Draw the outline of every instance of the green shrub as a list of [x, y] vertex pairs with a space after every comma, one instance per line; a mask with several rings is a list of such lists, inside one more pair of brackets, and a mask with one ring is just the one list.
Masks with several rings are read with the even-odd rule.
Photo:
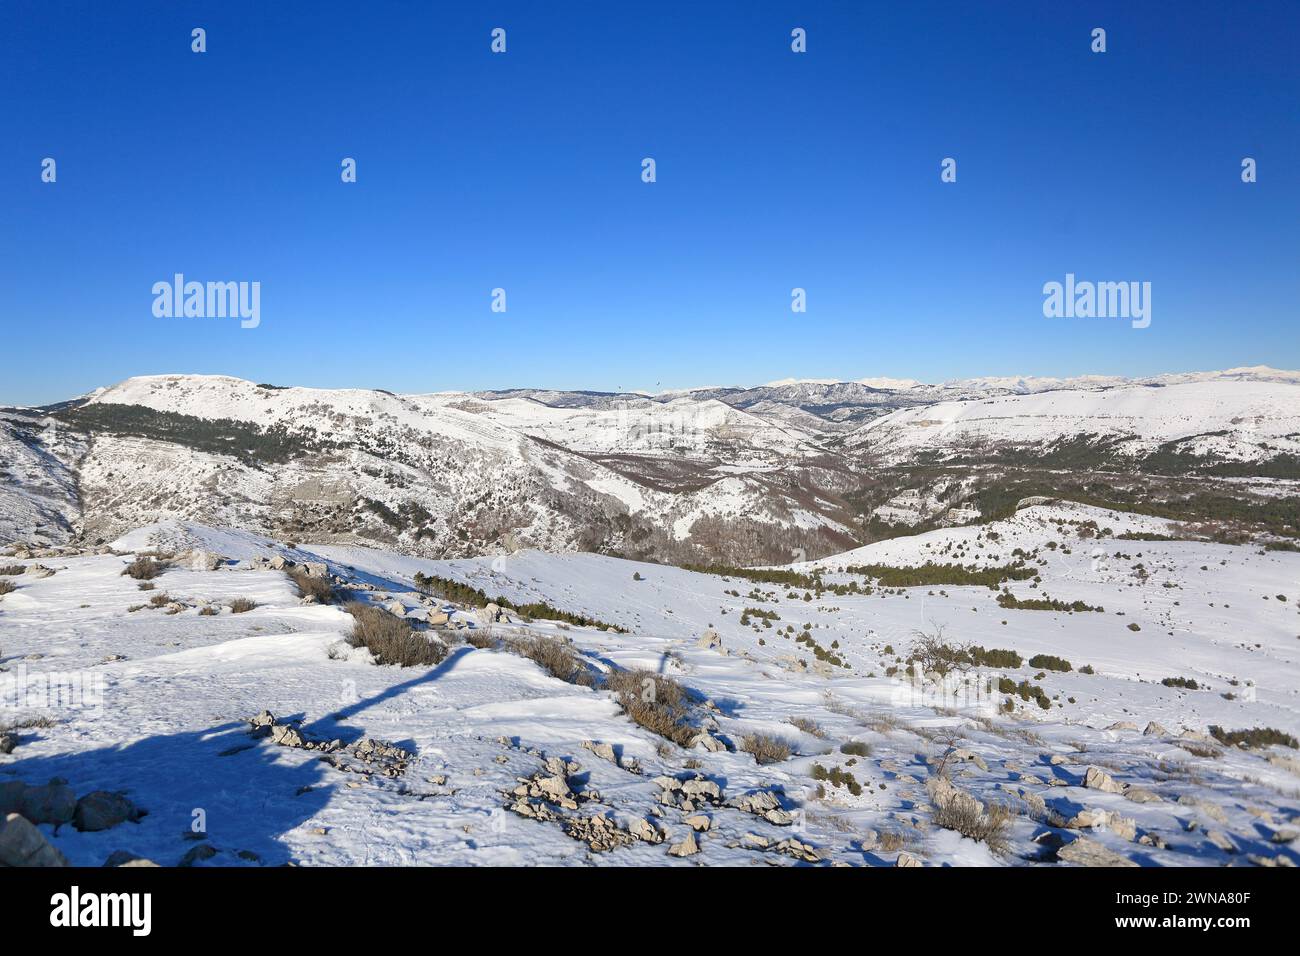
[[1162, 679], [1161, 683], [1163, 686], [1181, 688], [1195, 691], [1200, 688], [1196, 680], [1182, 677], [1169, 677]]
[[1227, 731], [1218, 726], [1210, 726], [1209, 731], [1210, 735], [1225, 745], [1242, 747], [1250, 749], [1259, 748], [1275, 745], [1281, 745], [1293, 749], [1300, 747], [1295, 737], [1274, 728], [1258, 728]]
[[1029, 661], [1029, 665], [1034, 668], [1062, 672], [1068, 672], [1072, 670], [1071, 664], [1065, 659], [1052, 655], [1039, 654], [1032, 657]]

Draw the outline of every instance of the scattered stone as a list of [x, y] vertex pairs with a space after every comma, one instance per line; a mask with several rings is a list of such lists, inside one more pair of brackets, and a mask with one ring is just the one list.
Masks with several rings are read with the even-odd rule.
[[1208, 830], [1206, 833], [1206, 839], [1215, 846], [1227, 853], [1234, 854], [1239, 851], [1234, 841], [1226, 834], [1218, 830]]
[[638, 838], [628, 830], [624, 830], [603, 814], [571, 817], [566, 820], [565, 833], [574, 839], [586, 841], [593, 852], [604, 852], [636, 843]]
[[631, 834], [642, 841], [654, 844], [662, 843], [664, 837], [663, 833], [651, 822], [642, 818], [638, 818], [633, 820], [628, 829]]
[[1057, 851], [1057, 860], [1085, 867], [1135, 867], [1139, 864], [1110, 850], [1099, 843], [1084, 837], [1079, 837]]
[[112, 868], [128, 866], [135, 867], [156, 867], [158, 864], [133, 852], [122, 849], [113, 852], [103, 863], [103, 867]]
[[904, 851], [900, 853], [895, 862], [895, 867], [922, 867], [923, 865], [919, 859]]
[[1105, 771], [1098, 767], [1090, 766], [1087, 770], [1084, 777], [1084, 787], [1109, 793], [1122, 794], [1125, 788], [1118, 783]]
[[957, 748], [952, 751], [950, 755], [950, 759], [963, 762], [971, 762], [981, 770], [987, 772], [989, 769], [987, 762], [978, 754], [970, 750], [963, 748]]
[[1145, 788], [1134, 786], [1129, 786], [1124, 789], [1124, 795], [1127, 800], [1141, 804], [1163, 802], [1162, 798], [1153, 791]]
[[719, 634], [712, 629], [708, 629], [698, 638], [697, 647], [702, 649], [722, 648], [722, 640]]
[[1210, 801], [1189, 794], [1185, 794], [1177, 799], [1180, 805], [1191, 807], [1198, 810], [1217, 822], [1227, 824], [1226, 812], [1220, 806]]
[[708, 815], [702, 814], [695, 814], [684, 818], [684, 822], [695, 832], [707, 832], [711, 827], [712, 820]]
[[208, 860], [217, 855], [217, 849], [208, 843], [200, 843], [189, 850], [176, 865], [182, 867], [191, 867], [196, 863]]
[[668, 851], [669, 855], [677, 857], [688, 857], [694, 855], [700, 851], [693, 831], [687, 833], [685, 839], [678, 843], [671, 845]]

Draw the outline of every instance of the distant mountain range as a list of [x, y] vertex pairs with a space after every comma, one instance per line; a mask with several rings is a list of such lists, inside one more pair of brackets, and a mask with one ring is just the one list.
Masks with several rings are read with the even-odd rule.
[[1288, 496], [1300, 451], [1300, 373], [1259, 367], [1134, 379], [993, 377], [930, 385], [909, 380], [787, 381], [751, 388], [704, 388], [653, 395], [532, 389], [402, 396], [379, 390], [284, 387], [221, 376], [169, 375], [134, 378], [53, 407], [0, 410], [0, 543], [12, 538], [109, 539], [148, 522], [178, 517], [290, 539], [371, 543], [429, 556], [458, 556], [534, 547], [552, 550], [593, 550], [678, 563], [777, 563], [841, 551], [897, 530], [899, 493], [915, 490], [930, 501], [914, 522], [977, 520], [1022, 491], [1087, 494], [1113, 504], [1164, 506], [1232, 483], [1231, 493], [1246, 502]]

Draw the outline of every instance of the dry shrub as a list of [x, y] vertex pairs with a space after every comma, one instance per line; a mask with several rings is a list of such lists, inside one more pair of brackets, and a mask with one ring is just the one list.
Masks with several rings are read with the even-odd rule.
[[327, 578], [308, 575], [304, 569], [295, 568], [287, 572], [290, 578], [296, 586], [300, 597], [314, 596], [318, 602], [324, 604], [334, 603], [338, 599], [335, 590]]
[[377, 664], [391, 664], [403, 667], [438, 664], [446, 657], [447, 649], [441, 642], [428, 640], [422, 633], [414, 631], [409, 621], [395, 616], [380, 608], [353, 601], [344, 607], [353, 617], [353, 626], [346, 640], [352, 647], [364, 647], [370, 650]]
[[800, 716], [794, 716], [787, 718], [786, 722], [797, 728], [797, 729], [820, 739], [824, 739], [826, 734], [815, 721], [809, 718]]
[[789, 744], [785, 741], [775, 737], [763, 734], [749, 734], [744, 737], [740, 744], [740, 750], [752, 754], [759, 765], [778, 763], [789, 758], [791, 751]]
[[257, 607], [256, 602], [250, 599], [240, 597], [229, 602], [232, 613], [238, 614], [250, 611]]
[[219, 614], [219, 608], [212, 605], [205, 605], [199, 609], [198, 614], [202, 616], [214, 616]]
[[139, 556], [122, 570], [122, 575], [131, 577], [138, 580], [150, 580], [159, 576], [165, 571], [166, 565], [149, 556]]
[[689, 724], [690, 694], [682, 685], [653, 671], [643, 670], [617, 670], [606, 677], [606, 687], [614, 692], [628, 717], [642, 727], [682, 747], [689, 747], [699, 734], [699, 730]]
[[11, 581], [9, 581], [4, 579], [0, 579], [0, 595], [8, 594], [18, 589]]
[[938, 790], [934, 795], [934, 822], [939, 827], [957, 832], [966, 837], [985, 843], [993, 853], [1004, 854], [1008, 848], [1007, 827], [1015, 815], [1013, 810], [1005, 804], [993, 803], [986, 807], [975, 798], [953, 787]]
[[900, 850], [904, 847], [906, 840], [902, 832], [895, 830], [885, 830], [880, 832], [879, 837], [879, 848], [885, 852], [894, 852]]
[[493, 649], [497, 646], [498, 641], [491, 629], [480, 630], [476, 629], [469, 632], [466, 636], [466, 643], [478, 649]]
[[580, 657], [570, 645], [560, 640], [538, 636], [531, 636], [510, 641], [509, 646], [514, 653], [531, 660], [552, 676], [567, 682], [584, 686], [593, 686], [595, 681]]
[[153, 608], [159, 608], [164, 606], [171, 602], [171, 597], [165, 592], [164, 592], [151, 596], [149, 603]]
[[24, 565], [18, 564], [0, 566], [0, 576], [15, 576], [24, 574], [26, 569]]

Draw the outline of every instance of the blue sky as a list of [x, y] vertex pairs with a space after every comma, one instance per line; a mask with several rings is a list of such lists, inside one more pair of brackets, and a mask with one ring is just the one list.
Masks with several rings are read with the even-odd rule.
[[[1256, 364], [1300, 368], [1300, 57], [1300, 3], [799, 2], [681, 3], [179, 2], [59, 3], [8, 0], [0, 10], [0, 402], [51, 402], [140, 373], [224, 373], [266, 382], [416, 391], [524, 386], [648, 389], [806, 377], [905, 376], [931, 380], [989, 374], [1138, 374]], [[1042, 286], [1070, 272], [1082, 279], [1152, 282], [1152, 326], [1136, 331], [1123, 319], [1044, 319]], [[261, 282], [261, 326], [245, 330], [233, 319], [155, 318], [151, 286], [179, 272], [194, 280]], [[1242, 157], [1258, 160], [1258, 183], [1240, 182]], [[490, 53], [490, 30], [506, 28], [508, 53]], [[808, 53], [790, 52], [791, 28], [807, 29]], [[341, 158], [357, 159], [358, 183], [340, 182]], [[958, 160], [958, 182], [940, 183], [942, 158]], [[205, 27], [209, 51], [191, 53], [190, 30]], [[791, 313], [790, 290], [807, 289], [808, 312]], [[1090, 30], [1107, 29], [1107, 53], [1090, 52]], [[57, 159], [57, 183], [40, 182], [41, 159]], [[658, 182], [641, 182], [641, 159], [656, 158]], [[508, 312], [490, 311], [492, 288], [506, 289]]]

